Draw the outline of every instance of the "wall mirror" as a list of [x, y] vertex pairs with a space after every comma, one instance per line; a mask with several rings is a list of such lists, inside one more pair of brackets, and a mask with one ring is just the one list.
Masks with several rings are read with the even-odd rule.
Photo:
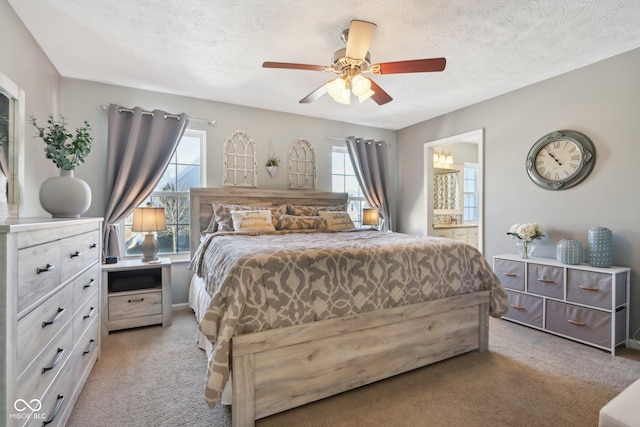
[[6, 188], [0, 189], [6, 195], [9, 208], [9, 217], [17, 217], [19, 213], [21, 191], [24, 183], [24, 142], [25, 120], [25, 93], [19, 87], [4, 74], [0, 71], [0, 169], [7, 179]]
[[463, 205], [463, 173], [461, 169], [451, 168], [453, 169], [434, 168], [433, 184], [434, 192], [434, 215], [459, 215], [463, 213], [462, 207]]

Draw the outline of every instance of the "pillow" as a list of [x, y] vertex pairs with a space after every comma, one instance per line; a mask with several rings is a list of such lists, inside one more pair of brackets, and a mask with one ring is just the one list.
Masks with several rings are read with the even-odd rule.
[[320, 229], [327, 229], [327, 221], [321, 216], [302, 216], [286, 215], [286, 214], [280, 216], [279, 220], [276, 226], [276, 230], [297, 230]]
[[326, 220], [328, 230], [351, 230], [356, 229], [352, 221], [348, 212], [324, 211], [320, 211], [319, 214], [321, 216]]
[[275, 217], [274, 219], [274, 227], [280, 214], [286, 212], [286, 205], [282, 205], [274, 207], [273, 208], [271, 203], [264, 203], [252, 205], [225, 204], [213, 201], [212, 203], [214, 212], [214, 217], [211, 221], [217, 223], [217, 228], [213, 227], [212, 231], [234, 231], [233, 222], [231, 215], [231, 211], [237, 210], [249, 211], [266, 210], [268, 209], [272, 211]]
[[272, 221], [271, 212], [270, 210], [249, 211], [243, 211], [239, 210], [237, 211], [232, 211], [231, 213], [233, 225], [235, 231], [275, 231]]
[[346, 211], [347, 207], [344, 203], [343, 205], [331, 206], [313, 206], [299, 205], [287, 204], [287, 213], [291, 215], [302, 216], [318, 216], [320, 211]]

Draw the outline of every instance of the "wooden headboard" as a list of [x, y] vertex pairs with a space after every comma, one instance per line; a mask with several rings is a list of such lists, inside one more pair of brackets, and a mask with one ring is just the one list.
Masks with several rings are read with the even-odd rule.
[[317, 191], [283, 190], [274, 190], [250, 188], [225, 187], [223, 188], [190, 188], [190, 250], [193, 255], [200, 241], [200, 233], [207, 228], [213, 213], [212, 202], [248, 205], [270, 203], [274, 205], [287, 204], [330, 206], [347, 204], [348, 193], [321, 192]]

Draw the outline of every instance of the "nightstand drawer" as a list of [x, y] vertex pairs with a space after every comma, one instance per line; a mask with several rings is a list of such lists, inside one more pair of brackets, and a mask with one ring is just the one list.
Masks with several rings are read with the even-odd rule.
[[525, 263], [516, 261], [497, 259], [495, 261], [495, 272], [502, 284], [507, 288], [524, 291], [525, 287]]
[[162, 314], [162, 291], [157, 291], [127, 293], [126, 295], [110, 296], [109, 301], [108, 315], [110, 321], [151, 315]]
[[535, 296], [515, 292], [507, 291], [510, 306], [508, 313], [503, 317], [525, 323], [534, 326], [542, 328], [543, 324], [543, 299]]

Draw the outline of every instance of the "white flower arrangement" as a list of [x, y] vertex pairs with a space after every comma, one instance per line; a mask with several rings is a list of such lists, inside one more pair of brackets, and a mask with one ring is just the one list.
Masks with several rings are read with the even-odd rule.
[[530, 242], [534, 240], [540, 239], [545, 236], [538, 223], [519, 223], [511, 226], [511, 227], [507, 234], [511, 236], [515, 239], [521, 240], [525, 242]]

